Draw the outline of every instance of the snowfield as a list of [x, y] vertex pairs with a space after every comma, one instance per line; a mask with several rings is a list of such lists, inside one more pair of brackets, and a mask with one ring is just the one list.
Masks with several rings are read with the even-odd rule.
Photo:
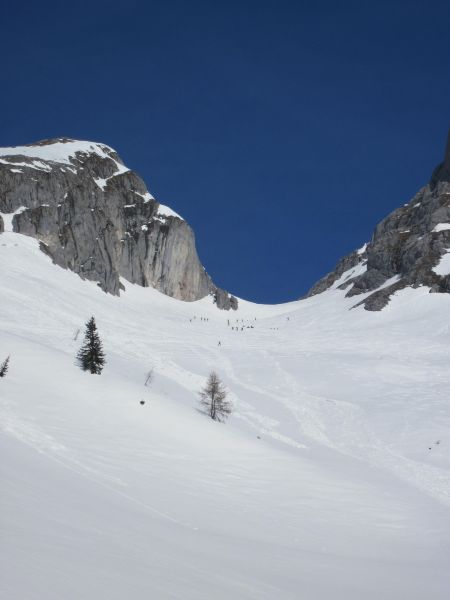
[[[109, 154], [115, 152], [112, 148], [104, 144], [94, 142], [77, 140], [71, 140], [67, 139], [39, 145], [39, 143], [25, 146], [4, 147], [0, 148], [0, 152], [1, 162], [5, 164], [20, 164], [7, 159], [25, 156], [26, 158], [36, 159], [37, 164], [36, 168], [40, 168], [46, 170], [51, 170], [52, 166], [46, 164], [48, 161], [64, 165], [72, 166], [77, 153], [90, 154], [96, 154], [101, 158], [105, 158], [113, 160]], [[26, 167], [30, 163], [21, 163]], [[123, 166], [118, 163], [119, 168]]]
[[[237, 312], [218, 311], [210, 298], [187, 304], [124, 281], [126, 289], [120, 298], [104, 294], [98, 286], [52, 264], [33, 239], [6, 231], [0, 238], [0, 362], [11, 354], [10, 371], [0, 382], [1, 506], [1, 561], [0, 598], [7, 600], [404, 600], [448, 600], [450, 590], [450, 296], [408, 289], [398, 293], [381, 313], [350, 308], [363, 298], [348, 299], [336, 288], [306, 300], [273, 307], [241, 301]], [[236, 410], [226, 424], [214, 423], [198, 410], [198, 392], [213, 368], [228, 388]], [[94, 314], [108, 362], [101, 377], [83, 372], [74, 364], [86, 320]], [[143, 386], [150, 367], [155, 370], [152, 385]]]

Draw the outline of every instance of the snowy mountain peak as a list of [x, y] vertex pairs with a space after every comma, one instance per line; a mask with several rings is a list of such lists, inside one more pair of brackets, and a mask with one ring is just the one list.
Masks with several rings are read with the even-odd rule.
[[107, 181], [100, 176], [105, 172], [116, 176], [129, 170], [123, 163], [116, 151], [107, 145], [94, 142], [75, 140], [67, 138], [46, 139], [29, 145], [0, 148], [0, 165], [4, 165], [14, 173], [22, 172], [29, 169], [49, 172], [56, 168], [66, 170], [71, 169], [74, 173], [83, 168], [88, 168], [93, 177], [101, 181]]
[[55, 138], [44, 140], [31, 144], [19, 146], [0, 148], [0, 157], [2, 157], [2, 162], [15, 162], [15, 160], [6, 160], [16, 157], [24, 157], [49, 162], [53, 162], [61, 164], [73, 164], [74, 160], [79, 156], [94, 154], [101, 158], [112, 159], [123, 164], [118, 156], [116, 151], [107, 145], [95, 142], [76, 140], [68, 138]]
[[237, 308], [237, 300], [215, 285], [201, 264], [196, 251], [194, 234], [188, 224], [172, 209], [157, 202], [149, 192], [143, 180], [123, 163], [116, 151], [107, 145], [96, 142], [57, 138], [26, 145], [0, 149], [0, 231], [9, 230], [37, 238], [41, 243], [41, 248], [56, 264], [74, 271], [83, 278], [97, 281], [103, 290], [118, 295], [124, 288], [121, 279], [147, 287], [151, 286], [168, 295], [184, 301], [193, 301], [211, 295], [220, 309]]
[[444, 160], [435, 170], [429, 184], [420, 190], [410, 201], [393, 212], [377, 225], [370, 241], [360, 249], [341, 259], [333, 271], [320, 280], [309, 292], [308, 297], [320, 293], [335, 285], [345, 291], [347, 297], [355, 297], [354, 307], [362, 303], [367, 310], [381, 310], [387, 305], [393, 294], [406, 287], [415, 288], [425, 286], [431, 292], [450, 293], [450, 266], [448, 253], [450, 252], [450, 132]]

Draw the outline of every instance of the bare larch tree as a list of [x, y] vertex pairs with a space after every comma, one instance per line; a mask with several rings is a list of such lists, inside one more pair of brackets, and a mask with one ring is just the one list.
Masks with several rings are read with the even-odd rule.
[[227, 395], [227, 392], [217, 374], [214, 371], [209, 374], [207, 382], [204, 388], [200, 392], [200, 404], [211, 419], [222, 422], [226, 420], [232, 411], [232, 403], [226, 399]]

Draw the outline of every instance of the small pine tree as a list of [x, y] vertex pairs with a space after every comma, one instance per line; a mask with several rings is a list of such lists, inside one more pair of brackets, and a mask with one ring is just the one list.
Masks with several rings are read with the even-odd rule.
[[91, 317], [86, 325], [85, 335], [83, 344], [77, 355], [78, 362], [82, 370], [89, 371], [93, 374], [101, 374], [104, 365], [106, 361], [102, 346], [102, 343], [98, 334], [94, 317]]
[[8, 356], [3, 362], [0, 366], [0, 377], [5, 377], [8, 371], [9, 367], [10, 356], [8, 354]]
[[222, 422], [226, 420], [232, 411], [232, 404], [226, 399], [227, 395], [227, 392], [218, 376], [215, 372], [210, 372], [206, 385], [200, 392], [200, 404], [211, 419]]

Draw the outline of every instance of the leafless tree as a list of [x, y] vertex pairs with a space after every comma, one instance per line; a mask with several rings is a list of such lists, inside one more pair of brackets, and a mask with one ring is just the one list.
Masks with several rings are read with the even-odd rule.
[[226, 399], [227, 397], [227, 392], [217, 374], [214, 371], [209, 374], [207, 382], [204, 388], [200, 392], [200, 403], [203, 408], [210, 418], [217, 421], [224, 422], [232, 412], [232, 403]]
[[146, 376], [146, 379], [144, 385], [146, 386], [150, 386], [153, 380], [154, 376], [154, 369], [152, 366], [148, 372]]

